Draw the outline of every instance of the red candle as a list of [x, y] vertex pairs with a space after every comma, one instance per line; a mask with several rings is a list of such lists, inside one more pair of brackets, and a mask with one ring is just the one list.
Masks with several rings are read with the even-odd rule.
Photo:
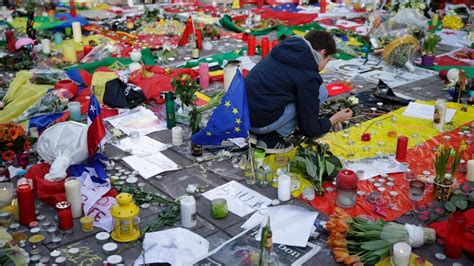
[[85, 56], [91, 52], [94, 47], [88, 44], [89, 45], [85, 45], [83, 49], [84, 56]]
[[466, 228], [467, 220], [465, 216], [462, 212], [455, 212], [450, 214], [448, 220], [448, 225], [446, 237], [446, 242], [444, 252], [449, 258], [457, 259], [461, 257], [463, 249], [464, 236], [466, 232]]
[[62, 230], [67, 230], [73, 227], [74, 226], [73, 221], [71, 209], [71, 205], [69, 202], [65, 201], [61, 201], [56, 204], [56, 207], [58, 219], [58, 228]]
[[202, 32], [200, 30], [196, 30], [196, 44], [198, 49], [201, 50], [202, 50]]
[[5, 32], [5, 36], [7, 43], [7, 48], [9, 53], [12, 53], [16, 51], [16, 49], [15, 45], [16, 41], [14, 33], [14, 31], [7, 31]]
[[326, 0], [321, 0], [320, 3], [320, 13], [325, 13], [326, 11]]
[[247, 33], [243, 33], [242, 36], [242, 41], [247, 41], [248, 39], [248, 34]]
[[255, 54], [255, 49], [256, 41], [255, 36], [251, 35], [249, 35], [247, 41], [248, 45], [248, 49], [247, 54], [249, 56], [254, 56]]
[[279, 43], [279, 41], [280, 40], [276, 39], [274, 40], [273, 40], [271, 45], [272, 47], [272, 49], [276, 47]]
[[18, 181], [16, 190], [17, 192], [18, 205], [19, 213], [19, 219], [21, 224], [27, 226], [32, 222], [36, 221], [35, 206], [33, 189], [33, 185], [30, 179], [23, 178]]
[[69, 1], [70, 5], [70, 9], [71, 7], [70, 12], [70, 13], [72, 17], [76, 17], [76, 12], [74, 0], [71, 0]]
[[270, 43], [268, 38], [267, 37], [263, 37], [265, 38], [262, 38], [261, 45], [262, 52], [261, 53], [262, 58], [266, 56], [269, 52], [270, 48]]
[[396, 160], [401, 161], [406, 161], [407, 152], [408, 142], [408, 137], [404, 136], [399, 136], [397, 141], [396, 156]]

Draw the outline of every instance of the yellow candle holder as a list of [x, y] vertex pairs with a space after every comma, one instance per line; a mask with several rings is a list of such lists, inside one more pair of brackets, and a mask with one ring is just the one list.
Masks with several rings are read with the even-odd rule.
[[89, 232], [93, 230], [94, 228], [93, 224], [94, 220], [92, 217], [88, 216], [83, 216], [85, 217], [80, 218], [80, 224], [81, 222], [82, 230], [85, 232]]

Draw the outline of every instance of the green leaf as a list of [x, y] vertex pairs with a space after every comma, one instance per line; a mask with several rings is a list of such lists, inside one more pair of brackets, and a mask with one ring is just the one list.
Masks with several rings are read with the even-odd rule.
[[466, 200], [465, 199], [463, 200], [459, 200], [454, 203], [456, 207], [457, 207], [462, 210], [465, 210], [466, 209], [468, 204]]
[[446, 210], [449, 210], [447, 211], [452, 212], [456, 211], [456, 207], [451, 201], [447, 201], [449, 202], [446, 202], [445, 206]]
[[335, 165], [330, 162], [326, 160], [325, 162], [326, 164], [326, 173], [330, 176], [333, 172], [335, 169]]
[[374, 241], [365, 242], [365, 243], [361, 245], [361, 249], [362, 248], [366, 250], [375, 251], [391, 246], [391, 242], [384, 240], [372, 240]]
[[307, 174], [311, 177], [313, 178], [317, 178], [317, 168], [315, 164], [313, 163], [308, 159], [305, 160]]
[[455, 194], [453, 195], [452, 195], [449, 201], [453, 203], [454, 203], [460, 200], [465, 200], [465, 196], [461, 194]]

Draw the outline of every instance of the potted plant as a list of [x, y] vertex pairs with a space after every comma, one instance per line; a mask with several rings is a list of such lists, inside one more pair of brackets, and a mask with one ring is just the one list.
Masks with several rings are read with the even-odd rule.
[[[192, 77], [186, 74], [185, 74], [174, 77], [171, 81], [171, 83], [175, 90], [175, 94], [180, 100], [182, 104], [182, 108], [187, 107], [192, 109], [188, 113], [189, 119], [189, 123], [192, 133], [193, 134], [197, 133], [200, 128], [201, 117], [201, 113], [198, 109], [195, 103], [197, 99], [195, 93], [199, 90], [199, 86], [196, 81], [192, 79]], [[191, 148], [193, 156], [198, 156], [202, 155], [202, 149], [201, 145], [198, 145], [191, 142]]]
[[424, 41], [423, 46], [422, 65], [425, 66], [432, 66], [434, 63], [435, 58], [434, 53], [436, 49], [437, 46], [441, 40], [441, 38], [437, 35], [433, 33], [429, 33], [425, 40]]
[[454, 183], [454, 176], [460, 163], [460, 161], [466, 149], [466, 144], [462, 141], [458, 149], [456, 149], [442, 145], [438, 146], [438, 147], [435, 153], [435, 157], [433, 161], [435, 169], [436, 175], [434, 182], [435, 194], [435, 198], [439, 201], [447, 201], [452, 193], [452, 187]]

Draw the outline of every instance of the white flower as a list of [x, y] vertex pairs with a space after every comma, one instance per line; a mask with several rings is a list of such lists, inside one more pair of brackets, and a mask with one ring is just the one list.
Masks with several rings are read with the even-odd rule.
[[353, 106], [358, 105], [359, 103], [359, 99], [355, 96], [349, 96], [351, 97], [347, 97], [349, 98], [347, 99], [349, 103]]

